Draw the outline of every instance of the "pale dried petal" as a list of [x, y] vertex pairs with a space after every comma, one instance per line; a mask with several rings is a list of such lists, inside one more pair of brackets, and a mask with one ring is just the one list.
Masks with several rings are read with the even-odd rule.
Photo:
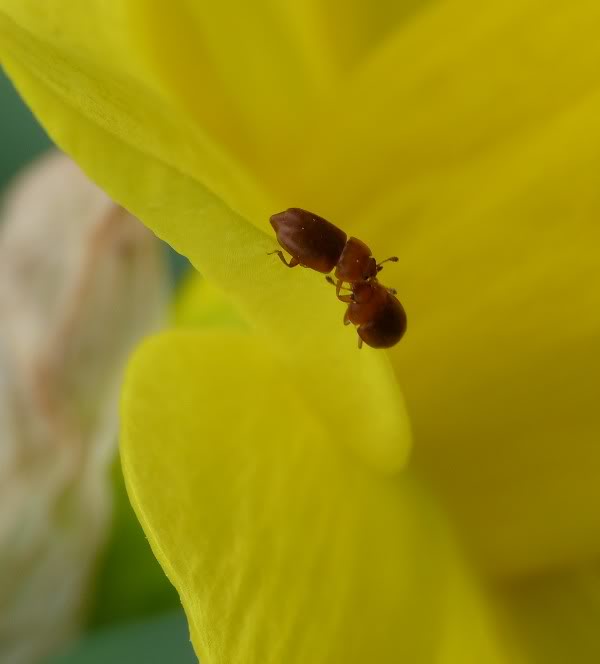
[[106, 469], [113, 456], [116, 437], [116, 398], [122, 365], [135, 341], [146, 331], [158, 325], [165, 305], [166, 273], [158, 241], [135, 218], [111, 201], [65, 155], [47, 155], [18, 181], [6, 199], [0, 235], [0, 517], [0, 661], [14, 664], [32, 662], [65, 640], [78, 626], [90, 581], [90, 574], [105, 537], [110, 511], [110, 491]]

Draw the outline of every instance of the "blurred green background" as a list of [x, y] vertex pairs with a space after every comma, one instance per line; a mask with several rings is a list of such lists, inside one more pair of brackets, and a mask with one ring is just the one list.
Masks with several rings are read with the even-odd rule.
[[[156, 561], [128, 502], [118, 462], [116, 460], [113, 472], [115, 508], [111, 537], [100, 564], [95, 591], [91, 599], [85, 634], [80, 642], [72, 645], [62, 656], [51, 658], [52, 664], [140, 663], [149, 664], [166, 662], [177, 664], [197, 661], [189, 643], [187, 626], [178, 597]], [[20, 168], [52, 145], [50, 141], [22, 102], [5, 76], [0, 72], [0, 186], [2, 190]], [[169, 251], [175, 285], [187, 268], [186, 261]]]
[[0, 183], [2, 187], [10, 180], [17, 170], [51, 145], [48, 139], [15, 92], [11, 84], [0, 71], [0, 140]]

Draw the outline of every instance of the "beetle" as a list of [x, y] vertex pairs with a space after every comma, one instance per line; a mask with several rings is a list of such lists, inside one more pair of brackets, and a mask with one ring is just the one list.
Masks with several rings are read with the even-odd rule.
[[[353, 324], [357, 326], [357, 332], [359, 337], [358, 348], [362, 347], [363, 342], [374, 348], [388, 348], [394, 346], [403, 336], [407, 327], [407, 318], [405, 310], [400, 302], [396, 297], [396, 291], [385, 287], [375, 279], [355, 283], [351, 289], [351, 293], [347, 295], [338, 295], [339, 300], [348, 304], [343, 320], [345, 325]], [[334, 284], [333, 280], [327, 280]]]
[[345, 232], [324, 218], [300, 208], [290, 208], [282, 212], [274, 214], [270, 217], [270, 222], [274, 229], [279, 244], [292, 256], [288, 263], [281, 250], [270, 251], [268, 255], [277, 254], [286, 266], [291, 268], [300, 265], [324, 273], [330, 273], [335, 267], [336, 291], [338, 296], [344, 283], [353, 284], [374, 279], [386, 261], [397, 262], [398, 258], [393, 256], [377, 264], [368, 246], [359, 239], [347, 236]]

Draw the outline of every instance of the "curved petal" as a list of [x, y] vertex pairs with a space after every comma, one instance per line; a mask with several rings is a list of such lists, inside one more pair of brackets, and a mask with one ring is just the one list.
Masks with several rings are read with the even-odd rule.
[[191, 270], [178, 288], [173, 315], [174, 322], [179, 327], [201, 327], [208, 328], [216, 326], [225, 327], [232, 327], [240, 329], [248, 329], [244, 320], [228, 298], [213, 284], [202, 277], [195, 271]]
[[[474, 548], [490, 568], [501, 574], [529, 572], [585, 560], [600, 553], [600, 458], [597, 396], [600, 371], [600, 263], [598, 259], [600, 202], [594, 174], [600, 166], [599, 96], [595, 96], [516, 146], [462, 174], [478, 194], [461, 222], [438, 224], [436, 234], [419, 230], [406, 239], [405, 272], [418, 276], [402, 290], [412, 322], [411, 333], [393, 359], [408, 398], [421, 457], [457, 513]], [[418, 267], [429, 260], [427, 275]]]
[[[83, 13], [40, 11], [36, 3], [2, 1], [13, 21], [0, 21], [8, 66], [26, 97], [58, 138], [112, 194], [146, 219], [138, 199], [146, 171], [143, 167], [122, 186], [117, 183], [101, 132], [88, 141], [68, 103], [96, 123], [200, 180], [257, 225], [275, 208], [270, 199], [311, 207], [362, 232], [378, 254], [402, 251], [411, 331], [397, 352], [398, 367], [410, 393], [423, 454], [488, 565], [505, 573], [568, 561], [598, 551], [597, 436], [591, 381], [597, 369], [597, 272], [592, 248], [597, 244], [595, 183], [597, 124], [598, 5], [590, 0], [549, 4], [538, 0], [484, 4], [469, 0], [433, 2], [395, 31], [378, 28], [329, 59], [323, 51], [327, 11], [318, 26], [309, 4], [299, 33], [289, 43], [315, 46], [304, 51], [317, 54], [301, 80], [292, 75], [284, 96], [312, 106], [318, 97], [318, 118], [301, 119], [284, 135], [278, 135], [285, 123], [273, 117], [273, 90], [257, 87], [259, 100], [239, 99], [251, 105], [250, 117], [262, 126], [243, 125], [249, 136], [264, 137], [265, 125], [274, 129], [265, 143], [223, 145], [197, 124], [202, 120], [219, 137], [225, 134], [180, 91], [189, 78], [176, 78], [176, 61], [166, 61], [167, 70], [156, 70], [158, 17], [138, 29], [130, 18], [147, 7], [140, 3], [92, 5]], [[148, 215], [149, 223], [188, 254], [186, 232]], [[111, 56], [97, 58], [94, 25], [112, 26]], [[229, 107], [207, 77], [212, 101], [229, 118]], [[229, 64], [235, 76], [235, 52], [213, 60]], [[562, 317], [553, 312], [556, 298], [562, 303]], [[259, 111], [262, 98], [270, 101], [263, 117]], [[300, 51], [278, 48], [277, 57]], [[35, 80], [35, 72], [45, 72], [45, 83]], [[149, 91], [131, 83], [148, 80]], [[248, 80], [275, 80], [257, 73]], [[319, 75], [315, 62], [328, 62]], [[455, 380], [457, 398], [448, 398]]]
[[598, 627], [600, 620], [600, 580], [598, 560], [566, 570], [515, 583], [499, 592], [498, 597], [505, 611], [506, 627], [513, 639], [520, 642], [528, 660], [545, 664], [563, 664], [568, 661], [580, 664], [596, 664], [600, 659], [600, 638]]
[[[250, 4], [236, 0], [205, 4], [189, 0], [176, 0], [167, 6], [145, 0], [92, 1], [78, 7], [67, 0], [51, 0], [41, 8], [35, 0], [0, 0], [0, 33], [3, 62], [20, 89], [20, 68], [42, 81], [59, 99], [93, 123], [199, 181], [258, 225], [266, 224], [264, 208], [274, 210], [286, 202], [271, 182], [272, 176], [288, 169], [294, 174], [294, 156], [305, 142], [326, 100], [336, 96], [339, 81], [399, 25], [429, 0], [386, 1], [365, 9], [364, 2], [310, 1], [282, 4], [263, 0]], [[40, 117], [53, 135], [55, 118], [51, 108], [40, 108]], [[73, 148], [68, 141], [60, 146], [70, 152]], [[344, 28], [340, 30], [339, 15], [344, 18]]]
[[[246, 210], [260, 210], [264, 200], [253, 179], [236, 156], [204, 127], [193, 123], [163, 83], [159, 72], [147, 57], [143, 47], [146, 21], [141, 21], [143, 3], [132, 0], [88, 3], [77, 8], [66, 0], [54, 0], [40, 8], [37, 2], [3, 0], [0, 4], [0, 38], [2, 63], [25, 99], [32, 107], [49, 133], [66, 152], [74, 152], [74, 136], [57, 136], [65, 126], [64, 117], [60, 116], [60, 105], [68, 107], [74, 116], [110, 133], [124, 143], [144, 152], [147, 158], [159, 160], [183, 173], [197, 178], [213, 192]], [[238, 139], [234, 129], [236, 122], [228, 111], [232, 106], [220, 94], [217, 81], [206, 80], [195, 75], [196, 64], [192, 53], [177, 49], [181, 56], [180, 71], [188, 77], [190, 89], [199, 89], [211, 103], [204, 104], [208, 114], [216, 109], [233, 143]], [[84, 169], [103, 153], [96, 145], [95, 153], [77, 154]], [[159, 13], [164, 23], [166, 40], [169, 34], [169, 17], [178, 14], [163, 5]], [[37, 106], [35, 98], [47, 93], [54, 95], [59, 103]], [[188, 3], [180, 2], [182, 9]], [[169, 52], [164, 48], [163, 57]]]
[[366, 61], [330, 110], [325, 108], [321, 129], [297, 159], [297, 178], [280, 184], [314, 208], [328, 210], [369, 241], [377, 256], [400, 254], [400, 264], [381, 273], [385, 282], [397, 287], [410, 319], [410, 331], [391, 354], [410, 405], [419, 456], [444, 493], [484, 564], [499, 574], [521, 573], [587, 558], [600, 553], [600, 425], [597, 415], [597, 385], [600, 372], [600, 201], [596, 175], [600, 166], [600, 81], [597, 74], [600, 57], [600, 6], [594, 1], [549, 4], [540, 0], [496, 3], [456, 0], [436, 3], [396, 33]]
[[399, 479], [377, 474], [335, 444], [319, 413], [308, 406], [295, 381], [262, 342], [248, 335], [175, 331], [146, 342], [136, 354], [129, 370], [123, 404], [122, 460], [130, 496], [155, 553], [180, 595], [190, 622], [193, 644], [202, 663], [321, 663], [398, 662], [475, 664], [503, 661], [491, 632], [484, 603], [461, 564], [432, 504], [409, 475]]
[[[382, 41], [336, 89], [336, 95], [323, 100], [319, 117], [295, 158], [293, 177], [279, 171], [278, 192], [305, 202], [308, 209], [322, 210], [357, 232], [380, 235], [379, 242], [401, 239], [425, 223], [430, 231], [455, 211], [459, 219], [481, 195], [465, 176], [466, 169], [484, 179], [486, 174], [482, 167], [504, 152], [587, 99], [599, 89], [597, 66], [600, 56], [600, 43], [594, 38], [600, 28], [600, 6], [593, 0], [549, 4], [543, 0], [516, 0], [482, 3], [472, 0], [443, 0], [430, 4]], [[524, 177], [529, 170], [524, 166], [518, 170]], [[433, 207], [437, 217], [427, 216]]]
[[[25, 70], [20, 70], [18, 78], [34, 110], [41, 108], [53, 115], [56, 141], [72, 147], [78, 161], [87, 163], [93, 179], [106, 184], [109, 196], [122, 203], [181, 253], [185, 253], [202, 273], [220, 288], [252, 328], [266, 338], [287, 368], [305, 388], [304, 392], [320, 411], [326, 412], [340, 440], [352, 447], [377, 467], [392, 471], [404, 465], [409, 447], [410, 434], [402, 397], [386, 356], [371, 349], [356, 350], [356, 335], [341, 324], [343, 310], [320, 274], [311, 271], [285, 269], [275, 257], [266, 255], [274, 246], [274, 240], [233, 212], [201, 185], [162, 163], [135, 150], [70, 109], [39, 80], [31, 79]], [[343, 386], [343, 401], [338, 396], [338, 386]]]

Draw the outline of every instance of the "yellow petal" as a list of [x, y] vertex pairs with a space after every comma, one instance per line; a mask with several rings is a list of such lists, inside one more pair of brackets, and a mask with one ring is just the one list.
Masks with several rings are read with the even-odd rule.
[[489, 160], [523, 140], [598, 90], [597, 63], [600, 56], [600, 44], [595, 36], [600, 28], [600, 5], [593, 0], [549, 4], [543, 0], [513, 0], [482, 3], [475, 0], [442, 0], [429, 5], [388, 36], [336, 90], [337, 95], [322, 102], [321, 113], [293, 163], [293, 178], [287, 168], [275, 174], [280, 192], [307, 202], [307, 206], [327, 211], [347, 227], [363, 234], [379, 231], [388, 242], [397, 232], [402, 237], [425, 223], [432, 224], [427, 214], [434, 206], [439, 224], [457, 209], [459, 213], [482, 195], [464, 179], [459, 189], [456, 181], [465, 168], [470, 167], [476, 176], [486, 177], [476, 167], [480, 160]]
[[77, 162], [87, 163], [92, 179], [105, 185], [112, 198], [122, 203], [181, 253], [186, 254], [205, 277], [215, 283], [229, 299], [249, 326], [267, 339], [290, 373], [304, 387], [306, 396], [327, 416], [339, 440], [353, 448], [376, 467], [392, 471], [404, 465], [409, 448], [410, 434], [402, 397], [386, 355], [369, 348], [357, 352], [355, 332], [342, 326], [343, 306], [338, 306], [331, 288], [320, 274], [308, 270], [283, 268], [276, 256], [266, 256], [276, 245], [273, 239], [233, 212], [203, 186], [162, 163], [128, 146], [72, 110], [38, 80], [32, 79], [23, 68], [18, 75], [22, 90], [35, 110], [43, 108], [53, 118], [56, 141], [61, 145], [70, 144]]
[[[328, 203], [348, 215], [355, 214], [355, 224], [377, 235], [378, 253], [400, 253], [400, 265], [381, 274], [399, 289], [411, 321], [409, 333], [392, 355], [409, 402], [417, 449], [485, 565], [501, 574], [526, 572], [577, 561], [600, 553], [600, 426], [597, 415], [597, 388], [600, 371], [600, 201], [596, 174], [600, 165], [600, 99], [597, 70], [600, 53], [600, 5], [588, 1], [552, 6], [540, 2], [481, 4], [461, 22], [462, 12], [474, 2], [445, 3], [402, 34], [371, 62], [357, 85], [355, 100], [367, 99], [348, 122], [355, 140], [348, 142], [349, 127], [329, 124], [322, 154], [337, 153], [342, 142], [346, 147], [340, 179], [350, 178], [362, 163], [368, 165], [361, 187], [351, 193], [328, 190]], [[417, 63], [400, 77], [392, 75], [401, 59]], [[310, 190], [319, 193], [320, 165], [310, 177]], [[380, 123], [377, 132], [370, 131], [368, 121], [376, 116]], [[382, 94], [366, 97], [371, 85]]]
[[[208, 130], [216, 130], [207, 120], [216, 115], [221, 119], [233, 143], [239, 140], [235, 130], [239, 116], [228, 99], [219, 97], [218, 80], [210, 81], [211, 58], [196, 58], [185, 50], [186, 39], [180, 41], [180, 76], [187, 77], [189, 91], [201, 90], [205, 101], [207, 127], [196, 124], [182, 110], [182, 100], [171, 95], [171, 90], [165, 86], [155, 62], [148, 57], [144, 44], [151, 38], [144, 33], [153, 16], [152, 8], [146, 7], [148, 16], [144, 19], [144, 2], [92, 2], [76, 7], [66, 0], [54, 0], [41, 7], [34, 1], [17, 2], [2, 0], [0, 4], [0, 38], [2, 63], [27, 102], [34, 106], [43, 125], [66, 152], [76, 152], [74, 135], [64, 136], [65, 120], [55, 104], [38, 106], [35, 98], [49, 92], [73, 114], [112, 134], [125, 143], [143, 151], [147, 158], [159, 160], [181, 172], [199, 179], [212, 191], [255, 213], [264, 203], [251, 175], [244, 168], [239, 159]], [[179, 2], [180, 14], [173, 5], [161, 7], [155, 22], [163, 21], [164, 33], [160, 46], [163, 59], [169, 62], [170, 32], [177, 17], [185, 24], [185, 2]], [[84, 168], [104, 153], [99, 145], [96, 154], [78, 154]], [[227, 41], [221, 40], [221, 52], [229, 48]], [[184, 35], [190, 35], [190, 22]], [[207, 72], [196, 71], [204, 65]]]
[[[453, 212], [445, 223], [432, 222], [406, 238], [405, 274], [418, 275], [401, 290], [412, 321], [411, 333], [393, 358], [408, 398], [421, 457], [442, 488], [478, 554], [491, 569], [502, 574], [528, 572], [587, 559], [600, 553], [600, 457], [597, 397], [600, 368], [600, 227], [600, 205], [595, 174], [600, 166], [599, 98], [595, 95], [521, 143], [490, 159], [456, 174], [456, 191], [469, 185], [477, 194], [459, 221]], [[450, 208], [450, 191], [440, 194]], [[427, 273], [420, 267], [429, 260]]]
[[[419, 7], [423, 0], [385, 1], [367, 10], [361, 1], [316, 0], [287, 4], [260, 1], [250, 4], [237, 0], [211, 4], [209, 8], [190, 0], [175, 0], [167, 6], [142, 0], [95, 0], [77, 6], [67, 0], [52, 0], [42, 7], [34, 0], [0, 0], [0, 27], [1, 59], [21, 90], [21, 68], [38, 79], [70, 107], [119, 138], [201, 182], [259, 225], [266, 225], [263, 208], [275, 210], [283, 197], [269, 180], [294, 167], [294, 155], [301, 150], [326, 99], [335, 99], [339, 81], [377, 47], [379, 42]], [[51, 107], [40, 107], [39, 116], [52, 135], [56, 119]], [[72, 151], [70, 140], [60, 146]], [[341, 30], [338, 16], [343, 15], [344, 26]]]
[[214, 284], [202, 277], [193, 269], [183, 280], [178, 288], [173, 315], [175, 325], [183, 327], [204, 327], [219, 326], [224, 327], [231, 326], [243, 329], [247, 327], [243, 319], [227, 297]]
[[409, 316], [409, 333], [391, 353], [414, 420], [417, 450], [484, 564], [500, 574], [518, 573], [571, 563], [600, 553], [600, 424], [596, 413], [600, 367], [600, 204], [597, 175], [600, 164], [600, 87], [598, 81], [600, 4], [589, 1], [548, 5], [540, 1], [490, 3], [456, 0], [437, 3], [390, 38], [356, 75], [313, 137], [321, 152], [317, 160], [310, 143], [296, 161], [298, 177], [281, 183], [314, 209], [326, 209], [369, 242], [378, 256], [400, 254], [399, 266], [386, 267], [381, 279], [398, 289]]
[[433, 505], [409, 474], [399, 479], [375, 473], [335, 443], [329, 428], [298, 388], [295, 378], [259, 340], [242, 334], [172, 331], [143, 344], [129, 369], [123, 405], [122, 461], [130, 496], [155, 553], [180, 595], [190, 623], [193, 643], [200, 660], [206, 664], [381, 662], [480, 664], [502, 661], [480, 594], [461, 563]]
[[[410, 16], [396, 32], [380, 28], [344, 32], [327, 55], [323, 34], [333, 35], [335, 4], [316, 21], [308, 4], [291, 47], [275, 49], [283, 59], [303, 51], [309, 73], [297, 80], [298, 62], [285, 65], [292, 74], [284, 95], [319, 111], [289, 127], [272, 113], [273, 90], [264, 90], [269, 74], [252, 74], [259, 100], [243, 98], [257, 127], [243, 121], [245, 144], [219, 127], [181, 92], [181, 81], [193, 80], [188, 63], [167, 57], [168, 70], [156, 71], [158, 15], [139, 29], [125, 3], [87, 4], [84, 12], [41, 11], [37, 3], [1, 1], [12, 20], [0, 20], [6, 63], [22, 91], [60, 143], [68, 148], [116, 198], [132, 206], [147, 170], [140, 166], [121, 188], [112, 169], [121, 154], [106, 148], [101, 131], [90, 141], [72, 109], [202, 182], [257, 225], [264, 224], [273, 200], [313, 207], [370, 242], [378, 255], [401, 252], [403, 261], [391, 285], [401, 285], [412, 328], [397, 352], [397, 368], [409, 391], [422, 453], [487, 565], [504, 573], [570, 561], [598, 551], [598, 459], [593, 376], [598, 370], [598, 276], [592, 252], [598, 241], [596, 220], [597, 84], [599, 5], [591, 0], [551, 4], [537, 0], [482, 3], [469, 0], [439, 1]], [[232, 118], [224, 97], [204, 69], [198, 85], [223, 117]], [[227, 89], [233, 90], [246, 54], [231, 48], [227, 55], [215, 50], [214, 61], [229, 63]], [[149, 223], [188, 254], [186, 230], [149, 216]], [[270, 49], [275, 40], [256, 40], [255, 49]], [[111, 25], [111, 31], [95, 30], [96, 25]], [[134, 10], [151, 11], [139, 2]]]
[[600, 637], [598, 629], [600, 618], [600, 580], [598, 563], [595, 562], [516, 583], [500, 592], [498, 598], [502, 602], [505, 613], [506, 627], [512, 639], [519, 640], [529, 661], [547, 664], [563, 664], [570, 661], [579, 664], [596, 664], [600, 659]]

